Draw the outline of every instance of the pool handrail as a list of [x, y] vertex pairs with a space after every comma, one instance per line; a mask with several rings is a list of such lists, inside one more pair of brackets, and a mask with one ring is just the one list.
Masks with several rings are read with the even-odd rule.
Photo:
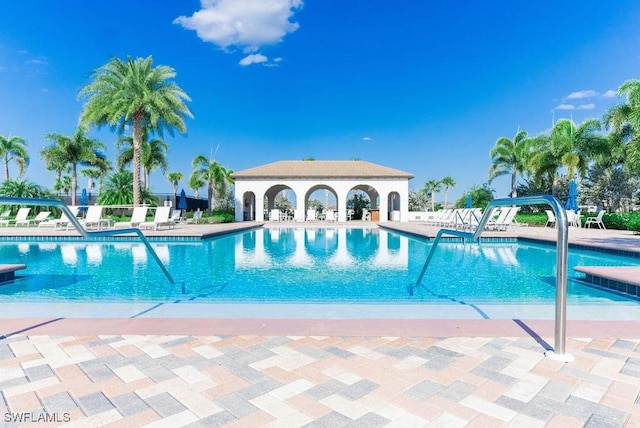
[[556, 248], [557, 255], [556, 276], [555, 330], [554, 350], [544, 353], [551, 358], [562, 361], [573, 361], [573, 356], [565, 352], [566, 338], [566, 312], [568, 265], [568, 221], [566, 212], [561, 202], [555, 197], [551, 195], [539, 195], [510, 198], [503, 198], [490, 201], [479, 222], [475, 232], [467, 232], [449, 229], [439, 229], [415, 285], [420, 285], [432, 258], [436, 248], [442, 236], [447, 235], [459, 237], [478, 242], [485, 227], [491, 217], [495, 207], [523, 205], [536, 205], [543, 204], [550, 205], [556, 216], [556, 226], [558, 230]]
[[175, 284], [175, 281], [147, 239], [139, 228], [114, 229], [95, 231], [87, 231], [81, 224], [65, 203], [59, 200], [39, 198], [28, 198], [0, 196], [0, 205], [18, 205], [41, 206], [46, 206], [57, 207], [61, 209], [69, 221], [84, 238], [103, 236], [113, 236], [132, 233], [136, 234], [145, 246], [147, 250], [152, 256], [171, 284]]

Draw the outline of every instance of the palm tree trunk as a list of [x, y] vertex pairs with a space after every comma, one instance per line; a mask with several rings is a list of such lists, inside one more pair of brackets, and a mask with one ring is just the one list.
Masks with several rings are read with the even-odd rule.
[[5, 156], [5, 181], [9, 179], [9, 161], [8, 156], [9, 155]]
[[70, 205], [75, 206], [76, 204], [77, 184], [77, 165], [73, 163], [73, 170], [71, 186], [72, 184], [72, 204]]
[[140, 205], [140, 150], [142, 138], [142, 113], [135, 113], [133, 123], [134, 127], [133, 132], [133, 200], [134, 206]]
[[210, 184], [208, 188], [208, 199], [209, 211], [209, 215], [212, 215], [213, 201], [213, 186]]
[[443, 209], [447, 209], [448, 192], [448, 187], [445, 187], [444, 205]]

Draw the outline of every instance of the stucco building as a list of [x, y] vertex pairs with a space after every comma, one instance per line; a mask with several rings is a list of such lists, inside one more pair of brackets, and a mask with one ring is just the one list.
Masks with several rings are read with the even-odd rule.
[[235, 197], [236, 221], [268, 220], [268, 212], [275, 207], [275, 198], [278, 193], [288, 189], [293, 192], [295, 203], [295, 220], [305, 221], [310, 197], [316, 190], [325, 190], [332, 193], [339, 221], [347, 221], [347, 201], [354, 192], [364, 192], [369, 198], [371, 205], [371, 220], [383, 222], [390, 221], [408, 221], [408, 206], [409, 180], [414, 176], [407, 172], [364, 161], [314, 161], [280, 161], [237, 172], [232, 175], [235, 180]]

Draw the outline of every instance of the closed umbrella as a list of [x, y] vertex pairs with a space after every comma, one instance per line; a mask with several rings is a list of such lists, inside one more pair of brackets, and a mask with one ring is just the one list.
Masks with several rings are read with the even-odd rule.
[[182, 189], [178, 203], [178, 204], [177, 208], [183, 211], [187, 209], [187, 204], [186, 195], [184, 189]]
[[83, 188], [81, 194], [80, 200], [80, 204], [82, 207], [80, 210], [80, 212], [84, 214], [84, 213], [87, 209], [86, 207], [88, 204], [88, 197], [86, 188]]
[[565, 206], [566, 210], [572, 210], [576, 213], [579, 209], [578, 204], [578, 194], [577, 185], [575, 181], [571, 180], [569, 185], [569, 189], [568, 196]]
[[467, 195], [466, 206], [466, 208], [472, 208], [473, 203], [472, 202], [472, 197], [469, 193], [469, 195]]

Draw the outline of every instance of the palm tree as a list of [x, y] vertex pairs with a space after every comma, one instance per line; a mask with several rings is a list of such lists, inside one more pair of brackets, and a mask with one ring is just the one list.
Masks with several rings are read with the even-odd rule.
[[444, 208], [447, 208], [447, 204], [448, 194], [449, 189], [456, 186], [456, 182], [455, 181], [452, 177], [448, 176], [446, 176], [441, 180], [441, 184], [444, 185], [445, 190], [444, 203]]
[[68, 136], [56, 133], [49, 133], [45, 136], [45, 140], [53, 141], [53, 145], [42, 150], [48, 153], [57, 152], [58, 160], [69, 166], [71, 173], [71, 179], [72, 205], [76, 205], [77, 181], [77, 165], [89, 166], [97, 163], [99, 158], [104, 158], [104, 155], [98, 151], [105, 148], [104, 143], [94, 139], [89, 138], [86, 134], [86, 129], [81, 126], [76, 129], [72, 136]]
[[54, 186], [54, 190], [58, 191], [58, 196], [60, 196], [61, 184], [62, 176], [63, 172], [69, 172], [69, 165], [65, 159], [66, 154], [61, 148], [56, 145], [52, 145], [44, 148], [40, 152], [40, 156], [43, 160], [45, 164], [45, 168], [50, 171], [56, 171], [56, 176]]
[[206, 183], [197, 172], [197, 171], [193, 172], [190, 177], [188, 182], [188, 186], [194, 191], [194, 195], [197, 200], [199, 197], [199, 189], [205, 185]]
[[124, 61], [115, 57], [108, 63], [95, 70], [92, 76], [93, 81], [80, 90], [80, 96], [86, 100], [81, 116], [82, 123], [94, 124], [98, 126], [108, 125], [122, 134], [128, 125], [133, 127], [133, 204], [140, 205], [140, 180], [141, 148], [144, 128], [152, 129], [161, 135], [165, 129], [172, 136], [175, 130], [183, 134], [186, 132], [185, 117], [193, 117], [185, 103], [191, 99], [172, 79], [177, 75], [172, 67], [164, 66], [153, 67], [153, 57], [132, 59], [129, 55]]
[[24, 138], [17, 136], [12, 136], [8, 138], [0, 135], [0, 157], [4, 158], [5, 168], [5, 180], [9, 180], [9, 163], [12, 161], [18, 165], [20, 178], [23, 175], [29, 163], [29, 157], [26, 148], [27, 142]]
[[441, 190], [441, 182], [437, 180], [430, 180], [425, 183], [425, 185], [423, 191], [431, 197], [431, 210], [435, 212], [435, 194]]
[[[155, 138], [148, 142], [147, 129], [143, 130], [143, 140], [141, 144], [140, 160], [143, 171], [142, 176], [143, 188], [150, 189], [150, 175], [155, 169], [160, 168], [164, 175], [168, 169], [167, 154], [169, 147], [165, 141], [159, 138]], [[127, 165], [133, 163], [133, 138], [129, 136], [121, 136], [115, 144], [121, 151], [117, 158], [118, 169], [122, 169]]]
[[[99, 194], [98, 203], [102, 205], [133, 205], [133, 174], [129, 171], [118, 171], [107, 178], [103, 191]], [[152, 194], [146, 189], [141, 189], [141, 202], [154, 206], [158, 205], [158, 198]]]
[[173, 184], [174, 192], [174, 197], [177, 197], [177, 191], [179, 187], [179, 181], [183, 179], [184, 175], [180, 172], [170, 172], [167, 176], [168, 181]]
[[226, 180], [226, 173], [224, 168], [215, 160], [209, 160], [205, 155], [197, 155], [192, 161], [192, 166], [194, 170], [193, 174], [199, 176], [204, 182], [208, 184], [208, 201], [209, 213], [210, 215], [213, 208], [213, 200], [214, 190], [217, 184]]
[[546, 176], [552, 183], [552, 192], [555, 196], [558, 182], [560, 169], [564, 168], [570, 180], [578, 176], [583, 177], [588, 171], [589, 162], [594, 159], [610, 146], [608, 138], [600, 134], [601, 124], [597, 119], [587, 119], [577, 126], [569, 119], [560, 119], [555, 124], [549, 136], [539, 137], [530, 143], [531, 154], [529, 158], [528, 166], [533, 173], [535, 181], [539, 182]]
[[501, 137], [496, 141], [494, 146], [490, 152], [492, 163], [489, 170], [489, 185], [493, 179], [499, 176], [511, 174], [511, 197], [517, 197], [517, 174], [524, 174], [527, 168], [529, 141], [527, 132], [518, 130], [512, 141], [506, 137]]
[[626, 81], [618, 88], [618, 95], [626, 95], [626, 99], [624, 103], [614, 106], [606, 112], [603, 120], [608, 128], [612, 128], [624, 148], [624, 163], [629, 170], [637, 174], [640, 173], [640, 79], [632, 79]]

